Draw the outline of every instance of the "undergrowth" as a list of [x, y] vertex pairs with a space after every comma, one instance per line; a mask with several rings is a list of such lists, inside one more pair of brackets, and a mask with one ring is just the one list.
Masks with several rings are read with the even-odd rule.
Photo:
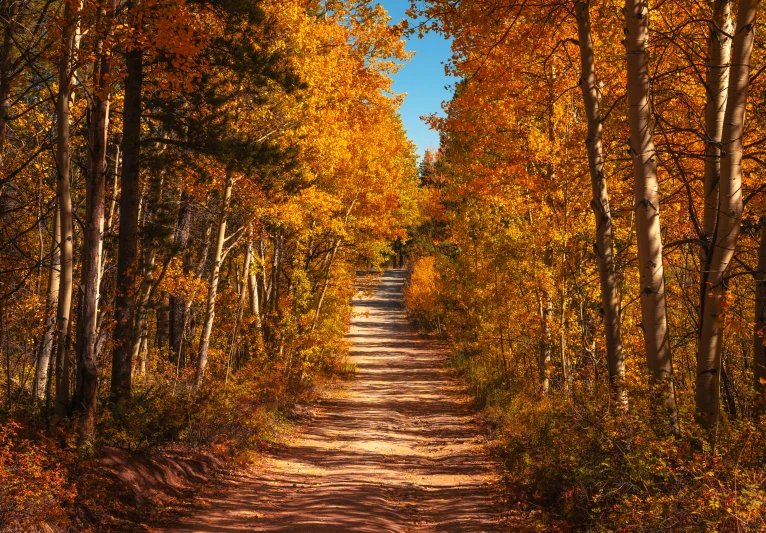
[[[648, 398], [639, 388], [629, 391], [630, 407], [626, 410], [612, 399], [606, 387], [593, 388], [576, 381], [568, 391], [542, 397], [518, 381], [505, 381], [481, 362], [482, 355], [455, 352], [451, 361], [481, 404], [496, 430], [496, 441], [504, 460], [506, 480], [519, 511], [539, 530], [640, 531], [682, 530], [689, 531], [766, 531], [766, 421], [760, 419], [743, 421], [727, 420], [718, 430], [714, 449], [695, 425], [683, 427], [681, 436], [675, 437], [651, 421]], [[691, 405], [689, 398], [680, 404]]]
[[265, 371], [262, 362], [239, 369], [228, 381], [210, 380], [197, 394], [191, 391], [192, 371], [182, 372], [177, 383], [170, 369], [164, 376], [160, 371], [150, 380], [140, 383], [130, 403], [119, 410], [104, 408], [98, 422], [98, 440], [85, 448], [78, 440], [78, 427], [65, 420], [46, 428], [46, 422], [39, 414], [31, 416], [38, 406], [20, 405], [0, 425], [0, 531], [9, 533], [39, 531], [142, 531], [141, 523], [157, 510], [151, 501], [146, 501], [105, 469], [100, 460], [100, 451], [109, 446], [126, 450], [136, 457], [156, 457], [169, 450], [195, 452], [204, 451], [229, 463], [245, 463], [263, 443], [278, 441], [291, 427], [289, 419], [296, 402], [312, 402], [336, 377], [349, 371], [344, 358], [338, 358], [333, 369], [325, 368], [322, 374], [304, 378], [301, 382], [286, 379], [284, 369], [276, 366]]

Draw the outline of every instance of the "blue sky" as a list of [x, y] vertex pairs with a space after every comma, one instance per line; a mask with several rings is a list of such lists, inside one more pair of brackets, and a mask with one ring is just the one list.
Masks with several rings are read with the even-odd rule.
[[[431, 130], [419, 117], [435, 113], [441, 113], [441, 102], [451, 98], [453, 90], [444, 88], [454, 83], [454, 78], [445, 77], [443, 63], [451, 56], [450, 43], [438, 34], [430, 33], [420, 39], [414, 34], [408, 42], [407, 49], [416, 53], [412, 60], [405, 64], [394, 78], [394, 90], [398, 93], [407, 93], [401, 111], [403, 123], [411, 140], [417, 145], [418, 154], [422, 157], [425, 150], [438, 148], [439, 140], [437, 132]], [[410, 0], [380, 0], [380, 4], [388, 11], [394, 24], [406, 17], [405, 11], [410, 5]], [[410, 21], [411, 27], [416, 23]]]

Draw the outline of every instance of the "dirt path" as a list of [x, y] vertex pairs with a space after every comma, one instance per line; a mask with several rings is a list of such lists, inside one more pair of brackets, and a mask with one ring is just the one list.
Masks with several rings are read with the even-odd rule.
[[404, 271], [388, 271], [372, 298], [355, 300], [355, 317], [348, 338], [353, 342], [352, 357], [359, 371], [342, 396], [324, 402], [299, 439], [273, 452], [198, 515], [187, 519], [175, 532], [303, 532], [310, 533], [349, 532], [499, 532], [496, 510], [492, 504], [493, 468], [481, 445], [481, 427], [454, 380], [442, 369], [444, 355], [413, 333], [400, 306]]

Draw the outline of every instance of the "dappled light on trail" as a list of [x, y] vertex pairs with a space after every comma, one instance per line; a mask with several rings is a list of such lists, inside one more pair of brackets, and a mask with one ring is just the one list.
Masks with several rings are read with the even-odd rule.
[[209, 507], [177, 528], [177, 532], [243, 532], [247, 531], [292, 532], [482, 532], [499, 531], [497, 511], [492, 502], [496, 483], [493, 466], [484, 449], [478, 418], [454, 379], [444, 369], [444, 354], [429, 340], [418, 337], [408, 324], [401, 305], [404, 271], [387, 271], [373, 296], [354, 300], [355, 314], [348, 338], [353, 344], [350, 356], [357, 368], [357, 375], [337, 397], [324, 401], [300, 439], [277, 448], [248, 474], [241, 476], [225, 493], [207, 502]]

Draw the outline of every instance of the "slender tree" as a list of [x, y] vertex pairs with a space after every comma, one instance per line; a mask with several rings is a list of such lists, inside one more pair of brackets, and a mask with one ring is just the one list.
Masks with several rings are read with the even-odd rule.
[[68, 413], [70, 400], [70, 365], [69, 348], [71, 344], [70, 335], [70, 315], [72, 306], [73, 286], [73, 221], [71, 187], [71, 150], [70, 127], [70, 107], [72, 103], [75, 68], [73, 58], [79, 46], [78, 26], [79, 6], [67, 1], [64, 6], [61, 48], [58, 69], [58, 79], [59, 83], [56, 108], [57, 120], [56, 162], [57, 170], [57, 201], [60, 220], [60, 269], [56, 326], [56, 379], [55, 412], [56, 416], [64, 416]]
[[231, 167], [226, 169], [226, 179], [222, 195], [213, 267], [211, 271], [202, 330], [197, 359], [196, 388], [201, 388], [208, 361], [208, 355], [210, 340], [215, 314], [216, 299], [220, 274], [222, 263], [225, 258], [224, 247], [226, 240], [226, 231], [234, 179]]
[[696, 417], [701, 426], [712, 430], [718, 423], [720, 412], [720, 382], [722, 339], [724, 311], [723, 307], [726, 285], [725, 275], [736, 249], [743, 207], [742, 186], [742, 158], [745, 112], [750, 75], [750, 62], [754, 39], [754, 26], [756, 18], [758, 0], [742, 0], [738, 7], [736, 30], [733, 40], [730, 74], [721, 140], [721, 154], [719, 196], [712, 248], [704, 270], [699, 345], [697, 360]]
[[712, 9], [707, 52], [705, 125], [706, 142], [705, 151], [703, 228], [704, 234], [704, 243], [701, 253], [703, 269], [701, 273], [703, 281], [705, 277], [704, 269], [708, 262], [708, 257], [714, 237], [718, 204], [718, 190], [720, 178], [721, 140], [729, 76], [729, 65], [731, 54], [731, 40], [732, 28], [730, 0], [714, 0], [711, 5]]
[[646, 0], [625, 0], [625, 42], [627, 61], [627, 94], [629, 109], [630, 135], [630, 153], [633, 163], [636, 231], [640, 278], [640, 299], [646, 358], [652, 385], [658, 389], [660, 401], [668, 416], [672, 433], [678, 433], [678, 421], [667, 318], [660, 219], [656, 153], [653, 137], [652, 110], [650, 86], [648, 43], [649, 39], [649, 8]]
[[602, 148], [602, 117], [600, 107], [599, 82], [596, 73], [589, 7], [589, 0], [576, 2], [575, 13], [578, 26], [578, 39], [581, 62], [581, 76], [579, 80], [582, 92], [588, 127], [587, 148], [592, 190], [591, 206], [594, 213], [596, 229], [596, 241], [594, 247], [598, 260], [604, 326], [605, 330], [608, 366], [610, 382], [617, 390], [621, 390], [625, 375], [625, 367], [620, 319], [620, 299], [617, 287], [613, 248], [612, 222]]
[[60, 272], [61, 268], [60, 257], [60, 217], [58, 208], [54, 210], [51, 246], [51, 265], [49, 269], [47, 293], [46, 298], [46, 315], [44, 331], [38, 350], [35, 375], [33, 386], [33, 397], [38, 400], [44, 400], [48, 380], [51, 357], [53, 350], [56, 321], [56, 312], [60, 282]]

